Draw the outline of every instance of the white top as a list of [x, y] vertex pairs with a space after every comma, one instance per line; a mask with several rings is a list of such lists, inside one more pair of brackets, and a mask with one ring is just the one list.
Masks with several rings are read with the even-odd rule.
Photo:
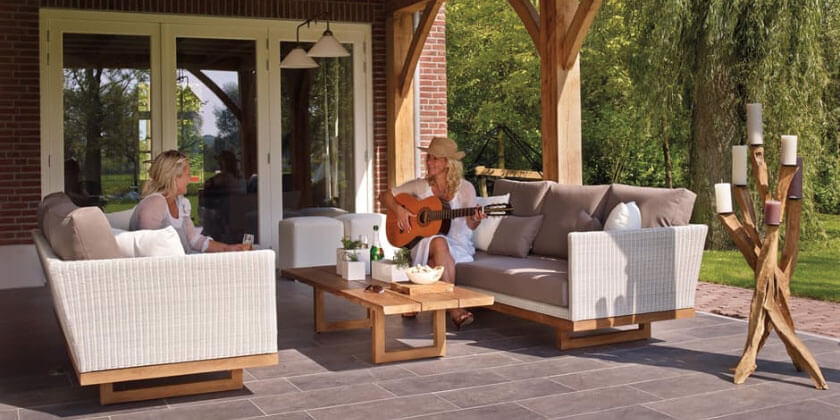
[[159, 193], [152, 193], [141, 200], [134, 210], [129, 223], [129, 230], [133, 231], [144, 229], [161, 229], [172, 226], [177, 232], [186, 253], [204, 252], [209, 245], [211, 238], [207, 236], [201, 235], [201, 228], [196, 228], [191, 219], [191, 205], [188, 199], [179, 195], [175, 200], [178, 211], [178, 217], [173, 217], [170, 213], [165, 197]]
[[[413, 264], [427, 264], [428, 260], [430, 242], [433, 238], [442, 237], [446, 239], [451, 254], [456, 263], [473, 261], [475, 250], [472, 240], [472, 231], [467, 224], [466, 217], [452, 219], [448, 235], [436, 235], [422, 239], [411, 251]], [[424, 178], [417, 178], [392, 189], [391, 193], [395, 196], [402, 193], [412, 194], [420, 200], [433, 196], [434, 194], [430, 185]], [[476, 193], [472, 184], [462, 179], [460, 185], [453, 198], [448, 204], [453, 209], [476, 206]]]

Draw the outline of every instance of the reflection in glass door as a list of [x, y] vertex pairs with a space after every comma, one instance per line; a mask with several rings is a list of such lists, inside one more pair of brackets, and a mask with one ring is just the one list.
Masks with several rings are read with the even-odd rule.
[[151, 150], [150, 85], [150, 37], [143, 36], [85, 34], [64, 33], [63, 37], [64, 165], [64, 190], [78, 206], [101, 206], [106, 213], [132, 208], [139, 200], [139, 188], [146, 177]]
[[[282, 110], [283, 192], [283, 218], [302, 214], [301, 209], [312, 207], [337, 207], [353, 213], [356, 209], [354, 112], [353, 48], [351, 44], [342, 44], [352, 54], [347, 57], [316, 59], [320, 66], [313, 69], [283, 69], [281, 73]], [[280, 42], [281, 58], [298, 44], [292, 42]], [[302, 48], [309, 50], [312, 44], [301, 43]]]
[[230, 243], [240, 243], [244, 233], [254, 234], [258, 243], [258, 218], [256, 70], [256, 42], [252, 40], [237, 40], [194, 38], [177, 38], [176, 43], [176, 77], [177, 135], [178, 149], [190, 155], [191, 178], [187, 198], [191, 201], [194, 221], [203, 227], [204, 233], [219, 241]]

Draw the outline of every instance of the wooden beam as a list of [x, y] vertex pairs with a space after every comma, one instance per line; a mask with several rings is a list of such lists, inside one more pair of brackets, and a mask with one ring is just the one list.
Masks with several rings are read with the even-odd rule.
[[407, 13], [396, 13], [386, 16], [386, 116], [388, 184], [389, 188], [403, 183], [415, 177], [414, 158], [414, 148], [415, 144], [414, 131], [414, 96], [412, 87], [413, 79], [409, 79], [409, 87], [404, 94], [399, 85], [399, 78], [409, 50], [414, 31], [412, 14]]
[[427, 3], [420, 20], [418, 27], [415, 29], [407, 55], [399, 76], [399, 88], [402, 95], [405, 96], [410, 85], [410, 79], [413, 79], [419, 59], [429, 33], [442, 4], [445, 0], [434, 0]]
[[539, 14], [536, 9], [530, 1], [531, 0], [508, 0], [509, 4], [511, 5], [522, 21], [532, 40], [539, 54], [541, 55], [540, 48], [540, 19]]
[[187, 70], [194, 75], [207, 87], [214, 93], [217, 97], [234, 115], [241, 124], [243, 122], [242, 117], [243, 117], [242, 112], [238, 104], [231, 99], [224, 90], [220, 87], [208, 76], [199, 68], [192, 67], [188, 67]]
[[474, 171], [477, 176], [487, 176], [499, 178], [525, 179], [534, 180], [542, 180], [542, 175], [540, 172], [527, 170], [504, 169], [498, 168], [488, 168], [484, 166], [476, 166]]
[[392, 15], [395, 13], [412, 13], [423, 9], [430, 0], [390, 0], [386, 6], [386, 15]]
[[576, 61], [583, 42], [596, 15], [602, 4], [602, 0], [582, 0], [577, 8], [573, 19], [564, 37], [560, 64], [565, 69], [570, 69]]

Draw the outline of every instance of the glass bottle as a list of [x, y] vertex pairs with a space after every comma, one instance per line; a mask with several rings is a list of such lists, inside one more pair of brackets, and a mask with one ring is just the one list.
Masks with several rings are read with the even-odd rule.
[[370, 261], [376, 261], [384, 259], [384, 251], [380, 245], [379, 236], [379, 226], [374, 224], [373, 229], [373, 241], [372, 245], [370, 249]]

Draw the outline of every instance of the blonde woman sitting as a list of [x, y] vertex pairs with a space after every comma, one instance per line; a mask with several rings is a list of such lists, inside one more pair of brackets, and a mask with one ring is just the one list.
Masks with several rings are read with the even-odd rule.
[[143, 186], [142, 199], [135, 209], [131, 217], [129, 226], [129, 230], [152, 229], [161, 229], [171, 225], [178, 233], [182, 244], [186, 253], [205, 252], [240, 251], [249, 249], [249, 246], [242, 244], [227, 244], [216, 241], [207, 236], [201, 235], [200, 230], [195, 227], [190, 217], [191, 211], [190, 202], [183, 196], [186, 194], [190, 168], [188, 158], [185, 154], [174, 150], [169, 150], [158, 155], [152, 162], [149, 172], [149, 177]]
[[[416, 216], [397, 203], [394, 197], [402, 193], [411, 194], [420, 199], [436, 196], [454, 208], [476, 207], [476, 193], [472, 184], [463, 179], [463, 167], [461, 161], [465, 153], [458, 150], [456, 143], [451, 139], [443, 137], [432, 138], [428, 148], [420, 148], [427, 152], [426, 161], [427, 172], [426, 177], [413, 180], [380, 194], [379, 201], [387, 208], [397, 214], [398, 226], [402, 231], [410, 231], [409, 218]], [[455, 283], [455, 263], [472, 262], [475, 250], [472, 240], [472, 232], [486, 216], [479, 207], [471, 217], [452, 219], [447, 235], [436, 235], [424, 238], [411, 249], [413, 264], [427, 264], [431, 266], [444, 266], [443, 281]], [[458, 329], [473, 322], [473, 315], [465, 309], [457, 308], [449, 311], [450, 318]]]

